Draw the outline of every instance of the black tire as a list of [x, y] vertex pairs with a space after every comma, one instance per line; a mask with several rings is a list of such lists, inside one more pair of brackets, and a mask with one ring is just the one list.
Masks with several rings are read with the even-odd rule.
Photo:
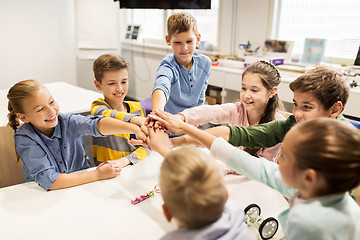
[[260, 217], [261, 211], [260, 207], [256, 204], [251, 204], [247, 206], [244, 210], [245, 216], [249, 211], [252, 212], [256, 211]]
[[263, 240], [271, 239], [276, 233], [278, 229], [279, 224], [277, 219], [273, 218], [274, 217], [269, 217], [262, 222], [259, 228], [259, 232], [260, 236]]

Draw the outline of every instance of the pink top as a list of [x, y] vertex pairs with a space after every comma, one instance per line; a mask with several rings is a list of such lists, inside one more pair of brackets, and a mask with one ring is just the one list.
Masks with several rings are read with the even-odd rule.
[[[239, 101], [235, 103], [229, 103], [218, 105], [204, 105], [184, 110], [181, 114], [185, 117], [185, 122], [193, 125], [210, 123], [217, 124], [228, 124], [232, 126], [249, 126], [248, 116], [244, 107]], [[256, 154], [257, 157], [263, 157], [271, 161], [276, 162], [276, 157], [280, 149], [281, 143], [280, 143], [270, 148], [264, 148], [259, 150]], [[275, 119], [286, 119], [285, 112], [284, 114], [279, 111], [275, 115]], [[239, 148], [243, 149], [243, 147], [239, 147]]]

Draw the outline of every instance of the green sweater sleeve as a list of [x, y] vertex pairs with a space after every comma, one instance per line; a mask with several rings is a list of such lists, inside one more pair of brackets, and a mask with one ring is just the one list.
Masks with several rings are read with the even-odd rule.
[[292, 114], [285, 120], [276, 120], [266, 123], [258, 125], [245, 127], [243, 126], [229, 126], [230, 130], [229, 143], [235, 146], [242, 146], [248, 148], [266, 148], [271, 147], [282, 141], [287, 131], [297, 122]]

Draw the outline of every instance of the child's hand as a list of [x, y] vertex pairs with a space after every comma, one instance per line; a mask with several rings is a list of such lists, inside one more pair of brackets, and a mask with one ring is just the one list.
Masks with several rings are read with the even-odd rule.
[[147, 141], [140, 140], [136, 139], [131, 139], [127, 141], [129, 144], [136, 145], [142, 145], [147, 146], [149, 147], [147, 143]]
[[124, 157], [121, 158], [116, 160], [111, 161], [111, 165], [112, 164], [121, 168], [128, 166], [128, 165], [132, 163], [131, 162], [128, 158]]
[[149, 133], [148, 128], [145, 122], [140, 126], [141, 131], [147, 136], [149, 136]]
[[223, 162], [219, 160], [216, 160], [217, 163], [219, 167], [222, 171], [224, 174], [225, 175], [231, 174], [240, 175], [239, 173], [234, 170], [233, 170], [230, 168]]
[[183, 134], [184, 132], [182, 129], [185, 123], [177, 117], [176, 116], [162, 110], [156, 110], [155, 115], [151, 114], [149, 116], [152, 120], [157, 121], [167, 129], [175, 134]]
[[113, 178], [119, 175], [120, 175], [121, 169], [118, 165], [117, 167], [116, 164], [113, 164], [109, 162], [104, 162], [97, 166], [96, 171], [99, 179], [106, 179]]
[[152, 127], [154, 128], [149, 128], [149, 133], [150, 135], [147, 141], [149, 148], [159, 153], [163, 156], [165, 157], [167, 154], [167, 153], [171, 151], [171, 147], [168, 133], [163, 130], [165, 129], [156, 128]]
[[147, 134], [146, 136], [145, 134], [140, 127], [139, 130], [137, 133], [135, 133], [137, 139], [139, 140], [146, 141], [147, 138]]

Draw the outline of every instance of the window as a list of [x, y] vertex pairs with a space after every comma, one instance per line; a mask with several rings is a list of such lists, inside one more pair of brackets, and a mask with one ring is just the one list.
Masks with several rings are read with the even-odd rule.
[[201, 34], [201, 40], [209, 42], [212, 46], [217, 46], [218, 20], [219, 4], [219, 0], [211, 0], [211, 10], [171, 10], [149, 9], [124, 9], [120, 11], [126, 13], [126, 17], [127, 25], [141, 25], [140, 38], [146, 41], [158, 42], [164, 44], [165, 44], [166, 26], [167, 19], [171, 14], [175, 12], [186, 11], [193, 15], [196, 19], [198, 24], [199, 33]]
[[278, 11], [278, 16], [275, 23], [276, 28], [273, 34], [274, 38], [281, 40], [290, 40], [294, 41], [293, 55], [301, 56], [304, 49], [305, 38], [322, 38], [326, 39], [325, 53], [325, 57], [336, 58], [355, 59], [360, 42], [360, 0], [278, 0], [278, 7], [274, 9]]

